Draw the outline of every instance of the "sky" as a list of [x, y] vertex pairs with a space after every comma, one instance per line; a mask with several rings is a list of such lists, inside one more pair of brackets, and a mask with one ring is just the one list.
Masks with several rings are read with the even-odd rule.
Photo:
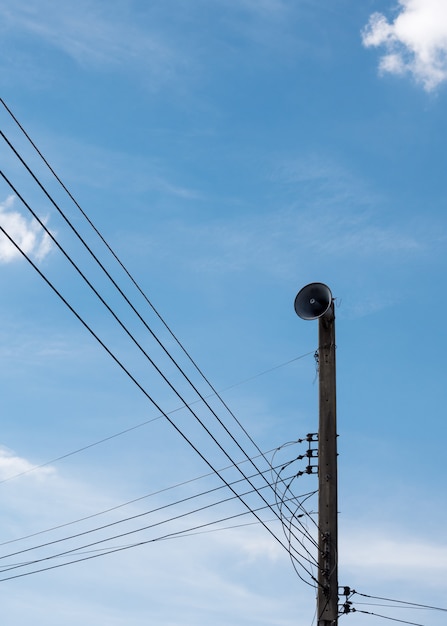
[[[445, 382], [447, 233], [445, 154], [447, 123], [447, 0], [337, 0], [77, 0], [0, 0], [0, 165], [0, 226], [17, 244], [0, 235], [0, 502], [0, 591], [4, 621], [19, 626], [126, 625], [193, 626], [316, 625], [315, 566], [290, 560], [287, 533], [264, 501], [273, 502], [274, 467], [305, 469], [306, 435], [318, 431], [318, 322], [299, 319], [292, 308], [296, 292], [315, 280], [331, 287], [336, 313], [339, 506], [339, 584], [360, 592], [351, 598], [357, 612], [342, 616], [339, 623], [378, 626], [394, 619], [429, 626], [445, 624], [442, 611], [396, 608], [382, 598], [446, 608], [447, 582], [445, 463], [447, 386]], [[300, 522], [308, 537], [304, 548], [293, 539], [294, 550], [315, 557], [316, 496], [281, 507], [285, 517], [295, 507], [308, 513]], [[315, 493], [317, 476], [304, 474], [293, 481], [294, 496]], [[46, 166], [11, 113], [51, 167]]]

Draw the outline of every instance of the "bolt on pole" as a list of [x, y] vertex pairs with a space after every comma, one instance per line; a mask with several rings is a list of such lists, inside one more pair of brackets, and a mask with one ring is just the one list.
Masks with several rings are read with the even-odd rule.
[[338, 626], [338, 556], [337, 451], [336, 412], [336, 359], [334, 302], [329, 288], [321, 283], [313, 283], [301, 289], [295, 299], [295, 312], [303, 319], [310, 320], [319, 319], [319, 346], [318, 350], [319, 384], [318, 480], [319, 484], [318, 527], [318, 569], [317, 626]]

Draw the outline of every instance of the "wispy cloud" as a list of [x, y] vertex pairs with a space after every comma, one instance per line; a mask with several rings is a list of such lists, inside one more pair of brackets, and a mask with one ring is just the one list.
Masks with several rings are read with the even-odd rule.
[[263, 15], [270, 15], [284, 12], [286, 8], [286, 3], [282, 0], [239, 0], [237, 4], [242, 7], [255, 13]]
[[447, 3], [443, 0], [399, 0], [399, 11], [394, 20], [390, 21], [381, 13], [374, 13], [362, 33], [363, 44], [367, 47], [383, 47], [386, 53], [381, 56], [379, 68], [382, 73], [389, 73], [397, 75], [411, 74], [417, 82], [422, 84], [425, 90], [431, 91], [447, 80]]
[[[14, 196], [9, 196], [4, 202], [0, 203], [0, 226], [16, 241], [19, 246], [26, 254], [31, 256], [38, 261], [42, 260], [49, 252], [51, 248], [51, 241], [48, 235], [35, 220], [27, 220], [17, 211], [13, 209], [14, 203]], [[21, 258], [21, 254], [2, 232], [0, 234], [0, 263], [8, 263]]]
[[7, 480], [14, 476], [28, 474], [34, 479], [42, 479], [54, 473], [54, 468], [50, 466], [40, 467], [36, 468], [33, 464], [26, 459], [19, 456], [15, 453], [4, 446], [0, 446], [0, 481]]
[[[314, 267], [336, 262], [388, 264], [401, 262], [430, 250], [431, 235], [410, 220], [404, 225], [383, 217], [384, 198], [376, 198], [366, 183], [338, 165], [334, 165], [324, 159], [316, 160], [315, 167], [309, 166], [310, 158], [306, 161], [286, 162], [276, 170], [273, 180], [277, 205], [271, 210], [264, 209], [250, 215], [233, 214], [229, 217], [221, 218], [223, 211], [213, 220], [192, 224], [181, 220], [170, 221], [161, 226], [176, 234], [185, 250], [182, 258], [190, 258], [195, 270], [207, 273], [255, 271], [288, 279], [296, 274], [297, 259], [301, 268], [308, 264]], [[161, 254], [155, 237], [151, 244]], [[163, 234], [159, 241], [166, 241], [167, 235]], [[290, 256], [290, 250], [295, 250], [295, 255]]]
[[[61, 168], [72, 185], [86, 184], [93, 188], [122, 191], [136, 195], [137, 194], [149, 191], [172, 197], [186, 199], [196, 199], [201, 194], [195, 189], [177, 182], [174, 175], [166, 171], [167, 167], [154, 158], [119, 151], [107, 150], [91, 144], [81, 143], [75, 138], [66, 135], [62, 139], [47, 134], [47, 143], [50, 147], [49, 151], [58, 154], [58, 159], [61, 164]], [[63, 151], [59, 148], [63, 145]]]
[[46, 0], [29, 2], [19, 5], [8, 0], [0, 7], [1, 30], [7, 35], [19, 36], [25, 34], [29, 38], [42, 41], [71, 58], [77, 63], [87, 68], [96, 68], [143, 67], [155, 78], [159, 79], [172, 72], [174, 67], [184, 64], [184, 59], [170, 47], [161, 33], [145, 28], [130, 18], [125, 6], [118, 2], [100, 3], [93, 0], [81, 0], [77, 4], [55, 3]]
[[342, 556], [343, 566], [352, 570], [362, 572], [366, 570], [371, 574], [384, 578], [406, 580], [413, 580], [415, 570], [422, 575], [427, 583], [438, 584], [441, 580], [443, 585], [447, 575], [447, 545], [438, 542], [434, 543], [423, 537], [403, 537], [396, 531], [394, 538], [391, 533], [379, 533], [369, 528], [364, 533], [351, 531], [347, 534], [342, 534], [340, 544], [340, 552]]
[[[120, 624], [130, 620], [135, 624], [146, 623], [149, 615], [151, 621], [167, 623], [197, 623], [197, 617], [205, 612], [213, 614], [213, 623], [222, 626], [231, 622], [235, 614], [243, 624], [277, 624], [283, 626], [291, 626], [292, 622], [287, 616], [291, 610], [290, 603], [297, 603], [295, 613], [308, 619], [313, 609], [306, 606], [306, 589], [294, 588], [293, 601], [287, 591], [287, 582], [293, 577], [289, 560], [284, 549], [276, 559], [277, 548], [261, 526], [255, 525], [242, 529], [208, 533], [167, 541], [159, 541], [73, 566], [49, 573], [52, 589], [57, 589], [58, 616], [67, 611], [69, 625], [98, 615], [98, 621], [113, 613], [107, 623]], [[33, 487], [11, 481], [5, 496], [1, 519], [6, 539], [15, 543], [3, 546], [3, 554], [34, 546], [143, 512], [137, 505], [71, 526], [53, 527], [115, 505], [118, 493], [113, 494], [113, 485], [107, 484], [102, 486], [70, 480], [62, 472]], [[121, 546], [151, 539], [149, 530], [101, 544], [97, 547]], [[8, 598], [3, 610], [16, 616], [26, 614], [30, 603], [29, 589], [22, 607], [16, 606], [13, 597]], [[63, 543], [44, 547], [44, 551], [27, 553], [37, 558], [77, 546], [79, 540], [72, 544]], [[124, 531], [122, 525], [105, 530], [105, 534], [94, 533], [80, 539], [81, 545]], [[32, 578], [31, 593], [42, 586], [42, 597], [48, 597], [48, 577], [40, 575]], [[134, 598], [126, 610], [119, 602], [116, 607], [111, 599], [113, 594], [121, 598], [129, 593]], [[74, 588], [83, 595], [83, 603], [75, 603], [61, 588]], [[43, 623], [48, 609], [46, 604], [38, 603], [32, 607]], [[179, 521], [180, 526], [200, 524], [211, 520], [195, 516], [190, 520]], [[67, 560], [93, 556], [95, 552], [82, 550], [69, 555]], [[50, 559], [31, 568], [59, 565], [63, 559]], [[155, 516], [143, 517], [136, 525], [142, 526], [155, 520]], [[263, 591], [271, 589], [272, 575], [277, 586], [275, 595]], [[164, 533], [166, 526], [154, 529], [154, 537]], [[137, 597], [145, 602], [144, 613], [136, 604]], [[40, 534], [23, 541], [19, 537], [37, 532]], [[19, 560], [11, 554], [12, 567]], [[13, 569], [12, 575], [25, 570]], [[9, 561], [5, 559], [1, 562], [7, 567]], [[174, 596], [175, 602], [166, 600]], [[49, 527], [49, 532], [40, 533]]]
[[[185, 3], [180, 0], [172, 0], [168, 3], [158, 0], [147, 3], [138, 3], [138, 9], [132, 10], [127, 2], [112, 0], [106, 3], [99, 0], [80, 0], [76, 3], [55, 3], [50, 0], [30, 0], [25, 3], [4, 0], [0, 5], [0, 32], [5, 40], [14, 44], [6, 46], [8, 58], [2, 69], [7, 73], [12, 65], [30, 75], [28, 66], [35, 67], [32, 53], [36, 44], [44, 45], [39, 50], [39, 59], [49, 50], [72, 60], [85, 71], [93, 72], [125, 73], [135, 77], [153, 92], [167, 85], [182, 92], [186, 82], [210, 78], [209, 62], [212, 58], [212, 76], [227, 64], [263, 64], [277, 54], [290, 61], [303, 46], [308, 49], [296, 32], [297, 17], [309, 0], [292, 3], [286, 0], [216, 0], [211, 4], [205, 0]], [[45, 64], [40, 63], [37, 74], [42, 77], [49, 71]], [[57, 71], [53, 61], [50, 71]], [[203, 49], [207, 50], [205, 60]]]

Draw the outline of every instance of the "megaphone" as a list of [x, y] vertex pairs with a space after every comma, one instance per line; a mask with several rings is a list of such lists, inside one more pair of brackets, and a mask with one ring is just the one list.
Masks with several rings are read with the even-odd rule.
[[313, 320], [322, 317], [329, 309], [333, 300], [331, 291], [327, 285], [317, 282], [309, 284], [301, 289], [296, 296], [294, 303], [294, 308], [297, 315], [304, 320]]

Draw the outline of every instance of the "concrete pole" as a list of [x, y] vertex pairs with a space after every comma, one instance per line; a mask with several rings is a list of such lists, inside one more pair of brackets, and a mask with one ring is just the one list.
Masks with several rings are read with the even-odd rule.
[[319, 470], [318, 476], [319, 484], [319, 555], [318, 562], [319, 566], [318, 579], [319, 584], [317, 600], [317, 626], [336, 626], [338, 622], [338, 548], [337, 497], [337, 443], [336, 420], [336, 374], [335, 341], [335, 323], [334, 302], [319, 320], [319, 429], [318, 460]]

